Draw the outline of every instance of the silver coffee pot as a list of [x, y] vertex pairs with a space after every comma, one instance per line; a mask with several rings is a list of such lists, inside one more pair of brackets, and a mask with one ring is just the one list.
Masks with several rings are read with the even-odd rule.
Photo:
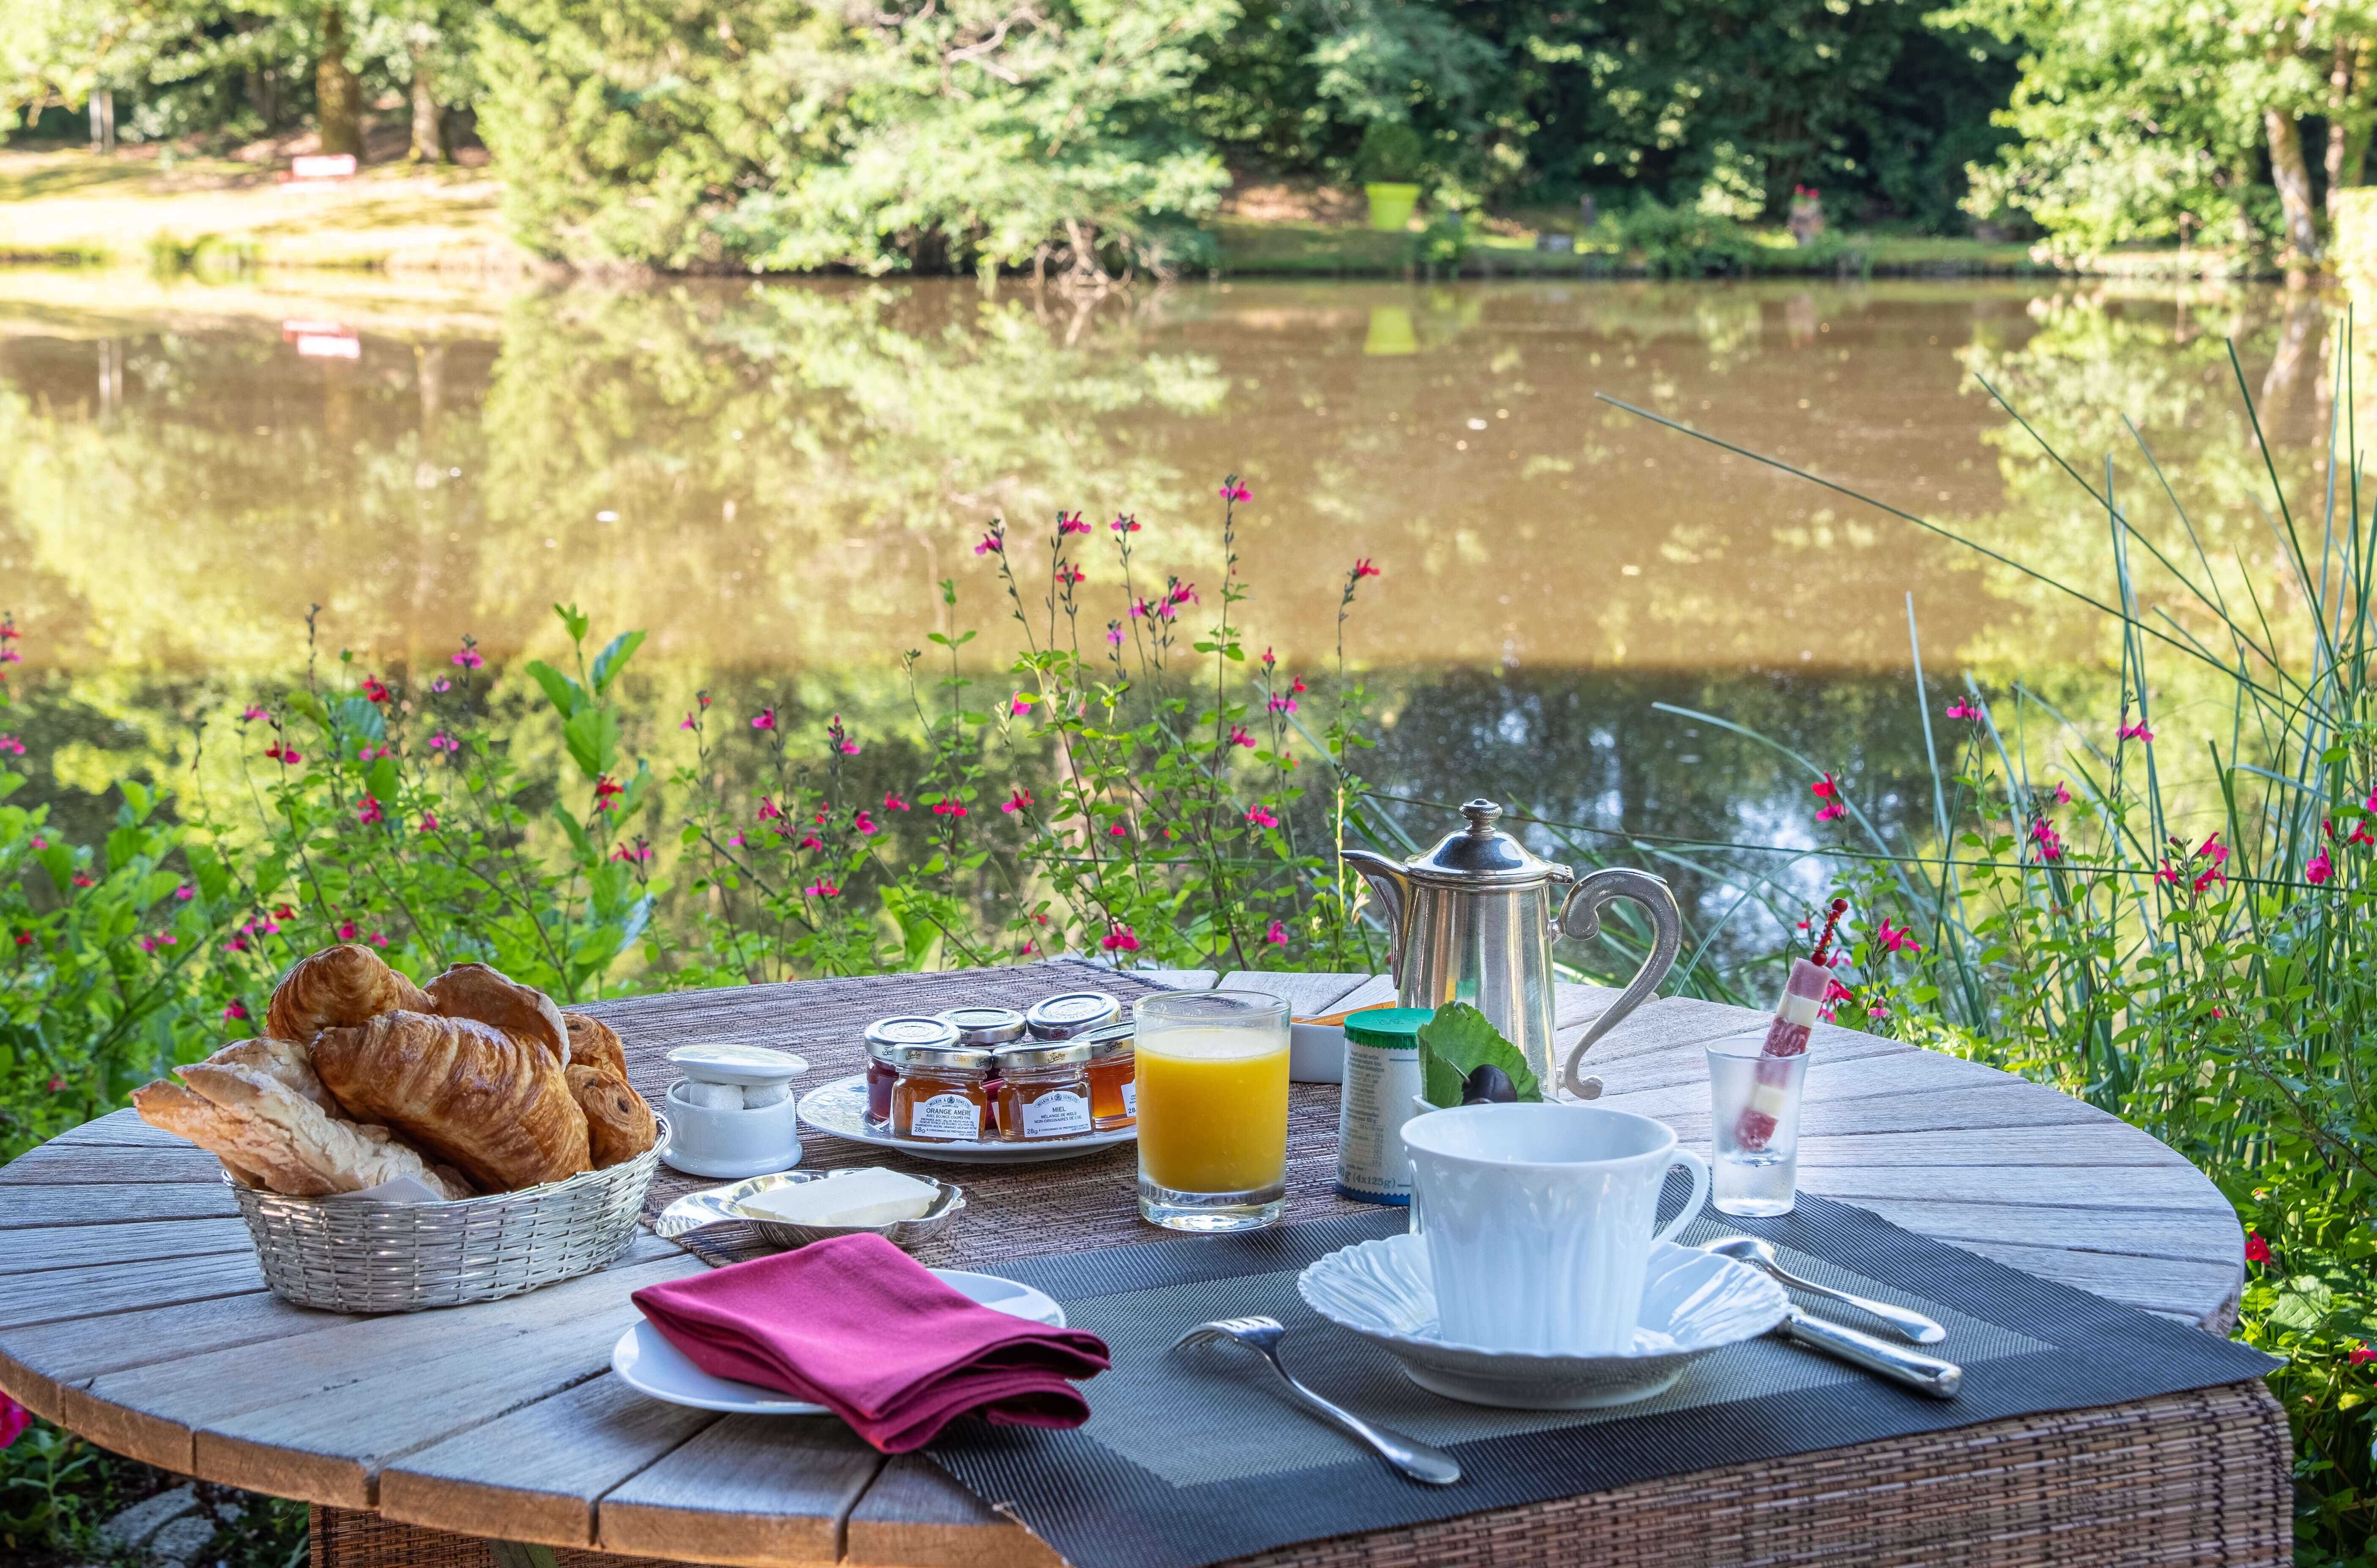
[[[1481, 797], [1463, 806], [1468, 827], [1451, 833], [1425, 854], [1402, 863], [1366, 850], [1345, 848], [1343, 857], [1364, 876], [1384, 907], [1391, 936], [1391, 965], [1401, 1006], [1434, 1008], [1455, 999], [1477, 1007], [1521, 1052], [1542, 1084], [1559, 1083], [1579, 1098], [1597, 1098], [1603, 1081], [1577, 1073], [1585, 1051], [1655, 991], [1679, 954], [1682, 924], [1673, 894], [1664, 879], [1634, 868], [1604, 868], [1579, 880], [1570, 866], [1544, 860], [1496, 824], [1502, 808]], [[1555, 1075], [1552, 940], [1559, 935], [1583, 940], [1598, 935], [1601, 910], [1619, 898], [1632, 900], [1647, 909], [1654, 928], [1653, 951], [1613, 1005], [1587, 1028]], [[1553, 884], [1572, 885], [1555, 917], [1551, 904]]]

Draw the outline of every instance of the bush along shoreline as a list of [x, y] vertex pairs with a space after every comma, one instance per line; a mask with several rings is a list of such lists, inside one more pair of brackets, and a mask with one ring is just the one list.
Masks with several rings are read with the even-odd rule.
[[[1236, 538], [1248, 488], [1230, 477], [1216, 500], [1222, 572], [1200, 584], [1146, 565], [1152, 524], [1066, 512], [1031, 532], [989, 524], [966, 578], [938, 584], [939, 628], [899, 658], [910, 705], [905, 736], [795, 720], [789, 707], [704, 690], [685, 707], [662, 762], [632, 753], [617, 697], [644, 634], [598, 638], [590, 615], [558, 607], [572, 653], [500, 682], [469, 637], [433, 670], [384, 670], [324, 652], [283, 692], [209, 714], [192, 746], [199, 778], [234, 777], [231, 791], [118, 781], [115, 822], [96, 843], [74, 843], [20, 804], [32, 748], [0, 717], [0, 1149], [8, 1155], [121, 1104], [130, 1087], [248, 1032], [288, 959], [331, 940], [367, 941], [412, 974], [481, 958], [563, 997], [1081, 955], [1129, 965], [1378, 971], [1385, 952], [1337, 846], [1414, 847], [1359, 768], [1378, 724], [1345, 636], [1381, 568], [1363, 557], [1342, 576], [1334, 657], [1293, 670], [1250, 635]], [[2292, 510], [2270, 469], [2270, 510], [2293, 585], [2234, 584], [2202, 553], [2169, 554], [2102, 490], [2114, 592], [2090, 603], [2120, 631], [2116, 712], [2067, 716], [2022, 686], [1923, 695], [1933, 820], [1911, 835], [1878, 832], [1854, 781], [1717, 714], [1668, 710], [1772, 747], [1807, 777], [1815, 859], [1861, 916], [1831, 1006], [1837, 1023], [1988, 1060], [2105, 1108], [2168, 1143], [2212, 1176], [2249, 1228], [2239, 1336], [2287, 1359], [2270, 1380], [2296, 1434], [2300, 1562], [2341, 1568], [2370, 1562], [2377, 1105], [2377, 700], [2369, 683], [2377, 521], [2364, 511], [2348, 425], [2330, 449], [2339, 481], [2309, 514]], [[1532, 830], [1575, 857], [1691, 868], [1789, 926], [1808, 913], [1803, 886], [1762, 864], [1762, 845], [1589, 844], [1581, 829], [1535, 818]], [[59, 1436], [42, 1425], [0, 1455], [0, 1512], [28, 1518]], [[1689, 936], [1675, 987], [1710, 996], [1764, 991], [1762, 973], [1712, 974], [1706, 955], [1730, 913]], [[2223, 708], [2208, 757], [2181, 758], [2173, 689]], [[1009, 653], [985, 668], [966, 616], [986, 592]], [[26, 628], [0, 619], [0, 677], [19, 674]], [[25, 1526], [35, 1550], [71, 1550], [72, 1523]]]

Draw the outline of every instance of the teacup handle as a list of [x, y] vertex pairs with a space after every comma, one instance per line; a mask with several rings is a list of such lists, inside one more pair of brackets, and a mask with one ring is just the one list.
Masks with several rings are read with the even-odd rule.
[[1678, 1165], [1688, 1167], [1691, 1174], [1692, 1191], [1684, 1208], [1674, 1220], [1658, 1231], [1653, 1239], [1654, 1246], [1670, 1240], [1702, 1214], [1711, 1191], [1711, 1170], [1705, 1160], [1699, 1155], [1689, 1151], [1678, 1149], [1673, 1153], [1670, 1168]]
[[1597, 1099], [1604, 1086], [1598, 1077], [1579, 1077], [1579, 1067], [1585, 1051], [1654, 993], [1679, 955], [1682, 934], [1679, 910], [1665, 879], [1638, 869], [1608, 867], [1580, 880], [1563, 904], [1556, 924], [1557, 934], [1585, 940], [1598, 935], [1601, 908], [1615, 900], [1627, 899], [1642, 904], [1649, 913], [1654, 929], [1652, 952], [1613, 1005], [1591, 1024], [1567, 1054], [1561, 1082], [1570, 1093], [1584, 1100]]

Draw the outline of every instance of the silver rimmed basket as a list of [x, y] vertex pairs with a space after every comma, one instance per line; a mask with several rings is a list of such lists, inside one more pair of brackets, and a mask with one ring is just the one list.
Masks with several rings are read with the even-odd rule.
[[247, 1188], [225, 1173], [270, 1289], [293, 1304], [345, 1313], [402, 1312], [479, 1302], [520, 1294], [602, 1268], [633, 1243], [641, 1204], [669, 1136], [663, 1119], [653, 1147], [630, 1161], [525, 1190], [448, 1203], [412, 1204], [290, 1197]]

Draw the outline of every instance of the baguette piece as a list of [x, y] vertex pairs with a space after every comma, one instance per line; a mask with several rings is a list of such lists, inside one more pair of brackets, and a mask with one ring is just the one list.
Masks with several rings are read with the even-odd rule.
[[285, 1040], [259, 1037], [226, 1046], [208, 1059], [206, 1065], [244, 1066], [259, 1070], [333, 1116], [343, 1116], [342, 1110], [321, 1083], [303, 1046]]
[[401, 1009], [427, 1010], [427, 999], [422, 991], [368, 947], [349, 943], [325, 948], [297, 962], [279, 981], [267, 1006], [265, 1035], [307, 1047], [323, 1028], [359, 1023], [378, 1014]]
[[595, 1066], [574, 1064], [564, 1070], [569, 1088], [588, 1124], [590, 1157], [594, 1168], [606, 1168], [639, 1155], [651, 1148], [657, 1137], [657, 1121], [650, 1107], [625, 1079]]
[[429, 1006], [411, 1009], [446, 1017], [474, 1020], [539, 1045], [552, 1054], [557, 1066], [567, 1066], [570, 1059], [571, 1035], [557, 1007], [543, 992], [514, 981], [492, 966], [477, 963], [458, 964], [429, 981], [425, 988]]
[[363, 1024], [325, 1030], [313, 1044], [312, 1063], [328, 1090], [356, 1118], [385, 1124], [407, 1141], [489, 1191], [510, 1191], [560, 1179], [591, 1168], [587, 1120], [571, 1092], [561, 1062], [544, 1044], [472, 1019], [398, 1011], [376, 1017]]
[[413, 1177], [444, 1199], [472, 1196], [469, 1187], [433, 1169], [416, 1151], [399, 1142], [383, 1127], [366, 1127], [335, 1117], [271, 1073], [248, 1062], [211, 1059], [179, 1070], [186, 1087], [161, 1081], [134, 1092], [135, 1106], [144, 1119], [214, 1151], [233, 1172], [254, 1186], [291, 1196], [322, 1196], [360, 1191], [402, 1177]]

